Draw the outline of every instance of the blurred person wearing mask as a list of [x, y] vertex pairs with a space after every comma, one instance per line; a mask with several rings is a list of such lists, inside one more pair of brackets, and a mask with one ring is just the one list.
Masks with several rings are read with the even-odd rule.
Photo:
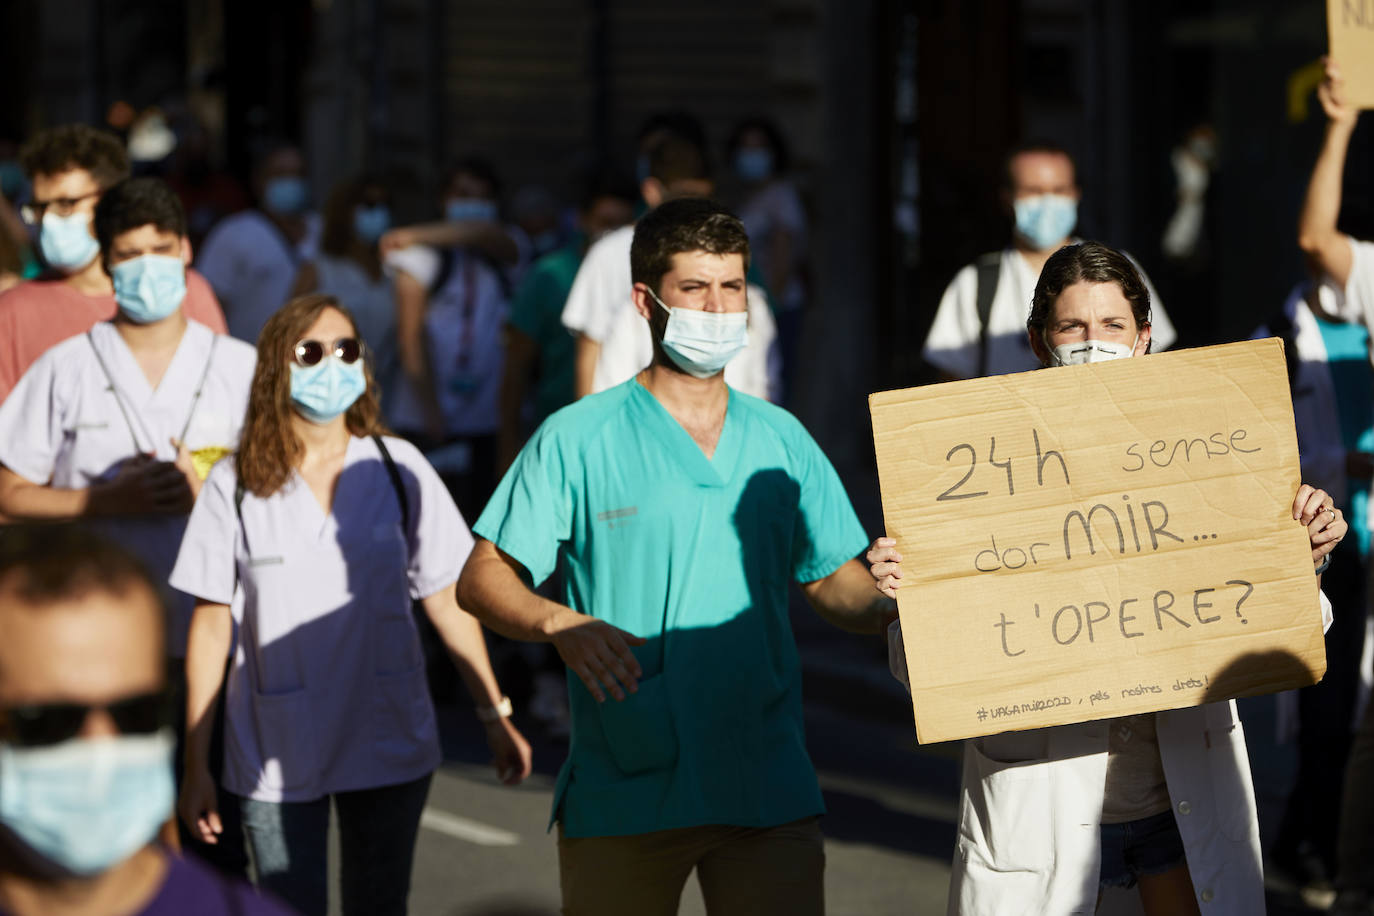
[[807, 261], [808, 221], [800, 193], [790, 175], [790, 152], [778, 127], [768, 118], [749, 118], [736, 125], [727, 145], [727, 155], [735, 176], [741, 184], [743, 193], [738, 211], [756, 253], [756, 269], [766, 285], [773, 305], [778, 328], [778, 345], [782, 362], [784, 391], [790, 391], [791, 368], [796, 356], [806, 298], [805, 274]]
[[[47, 266], [46, 274], [0, 294], [0, 403], [6, 398], [30, 365], [52, 346], [117, 315], [113, 283], [100, 258], [100, 249], [91, 222], [101, 194], [131, 173], [128, 155], [116, 137], [106, 132], [82, 125], [66, 125], [39, 132], [23, 148], [20, 161], [32, 184], [31, 200], [20, 210], [26, 222], [38, 230], [38, 247]], [[208, 282], [196, 271], [186, 271], [185, 315], [219, 333], [225, 330], [225, 319]]]
[[392, 225], [388, 190], [385, 182], [375, 177], [359, 176], [337, 185], [327, 198], [323, 213], [319, 255], [303, 265], [296, 279], [293, 298], [311, 292], [325, 293], [346, 302], [358, 323], [358, 331], [372, 358], [373, 372], [381, 390], [383, 413], [392, 422], [388, 406], [398, 384], [399, 363], [396, 344], [396, 314], [392, 280], [383, 272], [379, 241]]
[[[1005, 158], [1001, 201], [1014, 223], [1011, 244], [1002, 251], [985, 254], [959, 271], [945, 290], [922, 350], [923, 359], [940, 370], [947, 380], [970, 378], [1032, 370], [1039, 364], [1024, 331], [1024, 317], [1041, 270], [1053, 252], [1074, 241], [1080, 196], [1074, 160], [1063, 147], [1043, 142], [1030, 142], [1017, 147]], [[1159, 352], [1171, 346], [1178, 337], [1148, 277], [1140, 271], [1153, 304], [1154, 351]]]
[[162, 586], [123, 548], [79, 526], [17, 525], [0, 531], [0, 915], [9, 916], [289, 916], [286, 907], [256, 894], [247, 883], [229, 881], [192, 858], [174, 855], [154, 841], [174, 806], [172, 715], [164, 666]]
[[196, 265], [208, 279], [222, 303], [231, 336], [253, 344], [266, 319], [289, 299], [303, 260], [313, 254], [316, 221], [310, 210], [311, 199], [302, 154], [295, 146], [284, 144], [271, 147], [255, 163], [252, 186], [256, 207], [228, 216], [211, 230], [202, 249], [197, 253]]
[[562, 322], [561, 313], [587, 248], [612, 231], [630, 223], [636, 198], [633, 188], [602, 175], [589, 186], [578, 212], [578, 233], [562, 247], [535, 261], [514, 295], [505, 335], [506, 359], [501, 394], [501, 429], [498, 453], [498, 472], [503, 474], [523, 445], [527, 433], [525, 407], [530, 380], [535, 380], [532, 426], [538, 426], [546, 417], [575, 399], [574, 380], [575, 341]]
[[[1355, 239], [1338, 229], [1346, 158], [1360, 112], [1348, 101], [1338, 61], [1325, 59], [1325, 78], [1317, 93], [1327, 120], [1323, 143], [1314, 167], [1299, 219], [1298, 243], [1313, 270], [1321, 277], [1321, 290], [1308, 301], [1323, 317], [1365, 325], [1374, 330], [1374, 242]], [[1335, 902], [1331, 911], [1346, 916], [1374, 914], [1374, 792], [1370, 789], [1369, 774], [1374, 764], [1374, 704], [1367, 701], [1347, 759], [1336, 850]], [[1350, 461], [1347, 472], [1359, 470], [1364, 461]]]
[[[588, 250], [575, 278], [562, 314], [562, 322], [576, 336], [575, 381], [577, 396], [603, 391], [622, 383], [649, 364], [654, 354], [649, 329], [633, 309], [630, 253], [635, 226], [628, 225], [608, 233]], [[640, 183], [641, 198], [650, 209], [674, 199], [708, 197], [714, 192], [705, 149], [691, 138], [663, 130], [649, 150], [649, 177]], [[758, 397], [777, 401], [776, 330], [764, 291], [751, 283], [747, 289], [748, 335], [746, 346], [725, 368], [725, 381], [732, 387]]]
[[[255, 360], [254, 349], [186, 317], [188, 246], [184, 213], [173, 191], [158, 178], [128, 179], [105, 192], [94, 214], [101, 268], [111, 275], [119, 310], [115, 317], [51, 348], [27, 371], [0, 410], [0, 511], [11, 518], [35, 520], [78, 519], [108, 534], [137, 554], [165, 587], [196, 494], [211, 465], [236, 447]], [[174, 671], [180, 670], [192, 606], [190, 595], [169, 594], [167, 651]]]
[[465, 518], [477, 516], [495, 484], [496, 442], [500, 423], [499, 400], [504, 360], [502, 339], [514, 278], [520, 274], [528, 246], [521, 231], [500, 220], [500, 184], [494, 169], [484, 159], [466, 158], [449, 167], [442, 182], [444, 223], [394, 230], [382, 238], [386, 268], [394, 274], [397, 345], [401, 370], [391, 413], [398, 433], [418, 445], [446, 482]]
[[[474, 540], [440, 479], [413, 445], [384, 433], [367, 358], [349, 311], [333, 297], [314, 294], [292, 300], [270, 318], [259, 337], [257, 365], [239, 452], [213, 470], [191, 516], [171, 582], [197, 598], [187, 663], [187, 754], [179, 809], [183, 822], [211, 844], [221, 841], [227, 828], [217, 782], [234, 795], [255, 865], [256, 880], [309, 916], [328, 913], [327, 850], [332, 804], [339, 828], [342, 913], [375, 916], [405, 914], [417, 833], [433, 771], [442, 758], [412, 606], [417, 601], [435, 627], [477, 707], [498, 776], [512, 786], [530, 772], [530, 748], [509, 720], [511, 709], [491, 669], [481, 628], [456, 602], [454, 585]], [[211, 708], [224, 691], [225, 766], [218, 772], [209, 757]], [[226, 685], [224, 660], [238, 636]]]

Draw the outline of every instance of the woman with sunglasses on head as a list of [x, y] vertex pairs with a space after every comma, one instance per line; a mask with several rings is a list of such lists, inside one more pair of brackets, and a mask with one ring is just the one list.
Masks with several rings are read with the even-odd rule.
[[509, 722], [510, 705], [495, 682], [479, 624], [456, 604], [454, 585], [473, 542], [469, 531], [436, 473], [411, 444], [383, 434], [373, 379], [351, 314], [330, 296], [312, 295], [295, 298], [268, 320], [257, 343], [259, 357], [238, 454], [213, 470], [192, 513], [171, 582], [197, 598], [188, 657], [186, 776], [178, 810], [189, 828], [210, 843], [221, 830], [213, 775], [208, 768], [211, 710], [221, 686], [235, 622], [239, 639], [225, 684], [224, 787], [238, 799], [258, 882], [309, 916], [327, 912], [326, 847], [331, 799], [338, 814], [342, 856], [341, 895], [344, 914], [404, 913], [420, 815], [440, 751], [411, 601], [418, 598], [441, 636], [478, 708], [499, 774], [506, 784], [518, 783], [530, 770], [529, 746]]
[[[1256, 807], [1243, 732], [1233, 700], [1186, 708], [973, 738], [965, 742], [958, 838], [950, 883], [948, 913], [964, 916], [996, 916], [1011, 912], [1058, 914], [1116, 911], [1103, 900], [1108, 889], [1135, 889], [1146, 916], [1247, 916], [1264, 912], [1265, 898]], [[1061, 248], [1045, 264], [1036, 287], [1027, 324], [1030, 345], [1044, 368], [1147, 355], [1151, 336], [1149, 294], [1134, 264], [1120, 252], [1098, 243], [1086, 242]], [[1349, 526], [1325, 491], [1301, 484], [1291, 506], [1292, 520], [1307, 530], [1317, 583]], [[879, 538], [867, 554], [878, 590], [894, 598], [905, 577], [895, 539]], [[894, 623], [888, 630], [892, 673], [908, 688], [904, 641], [920, 639]], [[1330, 603], [1320, 595], [1323, 625], [1330, 626]]]

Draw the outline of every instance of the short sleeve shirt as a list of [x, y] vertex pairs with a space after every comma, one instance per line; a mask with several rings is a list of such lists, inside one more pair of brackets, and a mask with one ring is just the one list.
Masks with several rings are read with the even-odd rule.
[[[92, 296], [79, 292], [62, 279], [28, 281], [0, 294], [0, 403], [4, 400], [27, 369], [48, 349], [66, 339], [85, 332], [98, 322], [111, 320], [115, 315], [118, 307], [112, 294]], [[186, 275], [187, 290], [183, 306], [186, 317], [207, 326], [216, 333], [226, 333], [225, 318], [210, 286], [202, 275], [189, 269]]]
[[289, 299], [306, 245], [298, 249], [260, 210], [245, 210], [225, 218], [211, 230], [197, 256], [196, 265], [209, 281], [223, 306], [230, 334], [243, 341], [255, 343], [264, 323]]
[[646, 389], [635, 380], [579, 401], [551, 416], [526, 446], [494, 495], [474, 529], [525, 567], [537, 583], [560, 569], [568, 605], [649, 640], [633, 650], [645, 673], [638, 694], [597, 705], [580, 681], [569, 677], [573, 738], [553, 808], [569, 837], [624, 835], [705, 824], [768, 827], [822, 812], [823, 804], [804, 744], [799, 662], [788, 618], [788, 583], [823, 579], [863, 550], [868, 542], [833, 467], [797, 420], [781, 409], [732, 389], [718, 446], [710, 459]]
[[600, 344], [612, 330], [614, 321], [626, 308], [632, 312], [630, 253], [634, 235], [634, 225], [627, 225], [609, 232], [591, 246], [581, 264], [562, 313], [562, 321], [566, 327]]
[[535, 402], [537, 416], [542, 419], [574, 399], [574, 374], [575, 340], [560, 318], [582, 258], [582, 243], [580, 239], [535, 261], [513, 296], [508, 324], [532, 340], [537, 347], [539, 371]]
[[411, 601], [453, 586], [472, 547], [472, 536], [440, 479], [415, 447], [401, 439], [385, 438], [404, 489], [410, 528], [403, 527], [401, 502], [380, 452], [372, 438], [351, 438], [330, 512], [326, 514], [298, 473], [266, 499], [247, 491], [236, 509], [237, 478], [232, 460], [214, 467], [191, 514], [171, 578], [174, 587], [206, 601], [230, 605], [241, 634], [226, 689], [224, 786], [236, 794], [264, 801], [308, 801], [330, 793], [405, 782], [435, 769], [441, 756]]
[[[997, 287], [990, 306], [987, 341], [987, 375], [994, 375], [1033, 370], [1039, 365], [1027, 339], [1026, 322], [1038, 277], [1021, 254], [1009, 246], [1000, 257]], [[978, 288], [977, 265], [971, 264], [963, 268], [945, 290], [923, 348], [923, 356], [926, 361], [957, 378], [972, 378], [978, 375], [982, 330], [977, 307]], [[1151, 351], [1160, 352], [1173, 344], [1178, 337], [1147, 275], [1140, 270], [1151, 300]]]
[[[176, 460], [171, 438], [181, 438], [193, 455], [218, 456], [237, 447], [257, 355], [252, 347], [191, 321], [157, 389], [153, 389], [113, 324], [101, 322], [85, 333], [60, 343], [35, 362], [0, 408], [0, 463], [27, 481], [63, 489], [84, 489], [115, 476], [125, 461], [140, 453], [151, 453], [164, 462]], [[91, 519], [86, 523], [122, 543], [142, 559], [158, 582], [166, 584], [188, 519], [183, 516], [151, 515]], [[170, 594], [168, 654], [183, 656], [192, 603], [186, 594]]]
[[[470, 249], [451, 249], [446, 255], [426, 246], [414, 246], [388, 255], [387, 268], [406, 272], [429, 291], [424, 323], [436, 396], [448, 436], [471, 436], [492, 434], [499, 428], [499, 397], [504, 365], [502, 333], [509, 307], [506, 284], [497, 267]], [[401, 388], [393, 402], [397, 426], [410, 432], [425, 429], [424, 414], [408, 379], [397, 378]], [[448, 260], [447, 276], [442, 276], [446, 256]]]

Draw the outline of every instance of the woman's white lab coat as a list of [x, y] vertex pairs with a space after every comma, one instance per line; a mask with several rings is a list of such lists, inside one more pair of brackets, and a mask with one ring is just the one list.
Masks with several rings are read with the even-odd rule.
[[[970, 739], [965, 742], [958, 829], [948, 902], [950, 916], [986, 916], [1092, 914], [1097, 904], [1100, 868], [1100, 831], [1106, 773], [1109, 719]], [[1233, 700], [1156, 713], [1157, 736], [1167, 784], [1199, 906], [1204, 916], [1257, 916], [1265, 911], [1262, 865], [1255, 801], [1244, 736]], [[907, 685], [907, 666], [899, 623], [889, 627], [889, 660], [894, 676]], [[1322, 594], [1323, 625], [1330, 626], [1330, 604]], [[1135, 894], [1117, 896], [1135, 911]], [[1103, 912], [1112, 912], [1109, 899], [1104, 897]]]

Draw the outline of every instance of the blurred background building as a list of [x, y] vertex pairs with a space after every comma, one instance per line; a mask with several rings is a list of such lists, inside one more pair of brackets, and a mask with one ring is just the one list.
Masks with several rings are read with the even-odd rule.
[[[766, 112], [787, 134], [814, 231], [811, 309], [803, 337], [797, 408], [840, 463], [871, 461], [864, 394], [932, 380], [918, 352], [941, 290], [959, 266], [1007, 241], [1010, 224], [997, 196], [1003, 153], [1022, 138], [1054, 138], [1076, 153], [1084, 196], [1079, 233], [1130, 249], [1154, 277], [1187, 345], [1239, 338], [1277, 309], [1303, 267], [1294, 242], [1297, 210], [1322, 129], [1314, 63], [1326, 45], [1322, 0], [1166, 0], [1131, 4], [1097, 0], [699, 0], [685, 3], [620, 0], [10, 0], [0, 7], [0, 47], [8, 79], [0, 104], [0, 142], [16, 142], [39, 126], [73, 120], [108, 124], [138, 137], [145, 166], [245, 179], [254, 149], [277, 137], [302, 143], [318, 200], [336, 180], [363, 169], [388, 175], [397, 189], [399, 219], [435, 217], [435, 181], [442, 162], [478, 153], [497, 162], [508, 189], [538, 182], [570, 198], [583, 169], [608, 158], [631, 170], [635, 131], [649, 111], [683, 107], [703, 118], [720, 167], [726, 132], [743, 116]], [[1204, 134], [1216, 138], [1203, 229], [1190, 251], [1166, 258], [1160, 241], [1176, 202], [1172, 149]], [[1369, 235], [1369, 175], [1350, 168], [1346, 228]], [[1370, 149], [1361, 131], [1352, 162]]]

